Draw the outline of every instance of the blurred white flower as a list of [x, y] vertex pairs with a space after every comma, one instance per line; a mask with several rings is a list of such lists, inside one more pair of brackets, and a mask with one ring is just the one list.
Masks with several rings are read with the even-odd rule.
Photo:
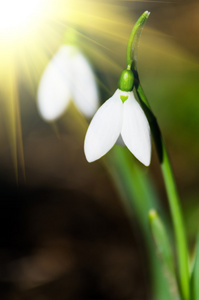
[[150, 129], [148, 121], [140, 105], [136, 100], [132, 91], [126, 92], [117, 89], [113, 96], [106, 101], [99, 109], [94, 116], [89, 126], [85, 139], [84, 149], [86, 158], [90, 162], [97, 160], [107, 153], [113, 146], [116, 142], [120, 134], [125, 144], [138, 160], [147, 166], [150, 164], [151, 156], [151, 144]]
[[87, 117], [92, 117], [99, 105], [98, 91], [94, 76], [94, 73], [89, 63], [82, 53], [77, 49], [79, 48], [69, 45], [63, 45], [54, 56], [47, 66], [42, 76], [38, 90], [38, 108], [41, 115], [46, 121], [53, 121], [63, 114], [67, 108], [70, 101], [73, 100], [78, 109]]

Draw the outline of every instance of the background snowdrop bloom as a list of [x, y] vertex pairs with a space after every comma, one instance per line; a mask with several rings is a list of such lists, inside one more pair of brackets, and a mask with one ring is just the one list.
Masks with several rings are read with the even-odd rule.
[[[125, 84], [125, 74], [129, 73], [131, 75], [129, 69], [122, 72], [122, 85], [120, 79], [119, 87], [111, 98], [108, 99], [99, 109], [94, 116], [88, 129], [85, 139], [84, 149], [86, 158], [90, 162], [97, 160], [107, 153], [113, 146], [116, 142], [120, 134], [125, 144], [138, 160], [147, 166], [150, 164], [151, 156], [151, 144], [150, 129], [148, 121], [141, 107], [135, 98], [132, 90], [133, 86], [133, 76], [130, 80], [130, 87], [129, 84], [129, 79]], [[128, 91], [121, 90], [121, 88], [126, 90]]]
[[47, 66], [42, 76], [38, 90], [38, 108], [41, 115], [46, 121], [52, 121], [56, 119], [65, 112], [71, 100], [73, 100], [79, 110], [87, 117], [92, 117], [99, 106], [99, 100], [97, 86], [95, 80], [93, 71], [90, 65], [78, 48], [70, 45], [63, 45], [54, 56]]

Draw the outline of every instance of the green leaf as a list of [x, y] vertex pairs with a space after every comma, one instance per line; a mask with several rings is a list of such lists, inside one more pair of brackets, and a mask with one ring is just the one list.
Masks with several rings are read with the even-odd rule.
[[151, 300], [174, 300], [170, 291], [169, 288], [168, 282], [163, 274], [159, 261], [155, 252], [153, 243], [150, 234], [148, 219], [148, 211], [154, 207], [162, 213], [160, 214], [164, 214], [161, 208], [161, 204], [151, 179], [139, 164], [138, 165], [129, 150], [125, 147], [115, 145], [111, 152], [111, 155], [108, 156], [109, 160], [107, 166], [115, 183], [115, 185], [119, 192], [128, 216], [134, 227], [134, 219], [138, 219], [137, 220], [144, 236], [149, 260], [150, 270], [150, 285], [152, 292]]
[[157, 252], [161, 262], [163, 271], [165, 276], [168, 281], [170, 288], [170, 290], [175, 299], [177, 298], [178, 294], [178, 288], [176, 278], [174, 263], [173, 255], [169, 239], [167, 235], [167, 232], [163, 223], [158, 215], [157, 211], [153, 209], [149, 211], [149, 220], [151, 231], [153, 237]]
[[196, 249], [195, 260], [192, 274], [191, 279], [191, 299], [194, 300], [199, 300], [199, 231], [198, 233]]

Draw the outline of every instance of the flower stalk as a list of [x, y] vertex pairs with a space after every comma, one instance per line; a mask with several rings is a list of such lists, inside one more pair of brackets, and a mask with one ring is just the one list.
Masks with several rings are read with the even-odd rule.
[[132, 64], [134, 64], [134, 69], [138, 70], [137, 69], [137, 52], [139, 40], [145, 23], [147, 20], [151, 12], [145, 11], [140, 17], [134, 26], [132, 30], [128, 41], [127, 48], [127, 54], [126, 58], [127, 64], [127, 68], [129, 71], [132, 67]]
[[189, 269], [188, 268], [188, 253], [187, 244], [183, 220], [182, 213], [180, 205], [179, 197], [176, 186], [172, 169], [166, 148], [156, 119], [150, 108], [148, 101], [141, 86], [139, 78], [137, 71], [137, 58], [136, 53], [139, 40], [142, 29], [149, 15], [147, 10], [138, 20], [133, 29], [130, 36], [127, 48], [127, 69], [130, 66], [134, 74], [135, 82], [135, 88], [141, 105], [148, 119], [151, 130], [154, 140], [160, 163], [169, 203], [175, 235], [177, 256], [178, 268], [178, 274], [179, 283], [182, 299], [187, 300], [191, 299], [190, 298]]

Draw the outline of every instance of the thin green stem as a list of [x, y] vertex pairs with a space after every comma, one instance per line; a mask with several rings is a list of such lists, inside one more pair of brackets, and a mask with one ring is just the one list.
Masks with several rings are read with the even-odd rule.
[[178, 194], [171, 166], [166, 148], [163, 140], [161, 134], [157, 121], [150, 109], [149, 104], [142, 88], [138, 80], [137, 89], [137, 93], [140, 100], [141, 105], [147, 116], [151, 127], [151, 131], [154, 139], [158, 154], [161, 166], [161, 169], [167, 193], [170, 208], [175, 235], [178, 266], [178, 274], [181, 293], [184, 300], [189, 300], [190, 298], [189, 272], [188, 265], [188, 253], [186, 237], [183, 221], [182, 213]]
[[128, 41], [127, 50], [127, 69], [131, 69], [132, 63], [134, 62], [136, 68], [137, 60], [137, 53], [138, 44], [143, 27], [148, 18], [150, 13], [147, 11], [145, 11], [140, 17], [134, 26], [132, 30]]

